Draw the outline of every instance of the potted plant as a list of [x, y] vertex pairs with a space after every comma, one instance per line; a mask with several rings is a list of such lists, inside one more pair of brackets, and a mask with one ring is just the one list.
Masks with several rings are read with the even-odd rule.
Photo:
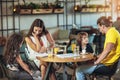
[[97, 8], [96, 5], [92, 4], [94, 5], [89, 5], [89, 12], [97, 12]]
[[106, 5], [105, 8], [105, 12], [110, 12], [111, 10], [110, 6], [108, 5]]
[[41, 5], [40, 4], [32, 3], [31, 2], [32, 8], [32, 14], [39, 14], [40, 13], [40, 9]]
[[97, 6], [98, 12], [104, 12], [105, 10], [105, 9], [104, 5], [99, 5]]
[[31, 9], [31, 5], [26, 3], [21, 5], [20, 6], [20, 14], [31, 14], [32, 10]]
[[60, 5], [62, 4], [59, 3], [55, 3], [54, 8], [54, 13], [63, 13], [64, 11], [64, 7]]
[[47, 3], [41, 3], [39, 11], [41, 13], [52, 13], [53, 11], [53, 7], [52, 9], [51, 4]]
[[82, 5], [81, 7], [81, 9], [82, 7], [81, 12], [89, 12], [89, 10], [88, 5]]

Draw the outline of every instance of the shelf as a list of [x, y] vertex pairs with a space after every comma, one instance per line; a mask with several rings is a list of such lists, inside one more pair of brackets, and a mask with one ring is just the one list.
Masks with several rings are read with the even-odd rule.
[[34, 14], [18, 14], [14, 13], [14, 15], [23, 15], [27, 16], [32, 15], [53, 15], [60, 14], [64, 14], [62, 13], [46, 13]]
[[[96, 14], [96, 13], [105, 13], [105, 12], [75, 12], [75, 13], [81, 13], [81, 14]], [[107, 12], [106, 13], [107, 13]]]
[[17, 28], [13, 29], [0, 29], [0, 31], [9, 31], [18, 30], [20, 29]]
[[64, 13], [64, 9], [59, 9], [55, 8], [57, 9], [21, 9], [17, 11], [14, 12], [14, 14], [27, 15], [35, 15], [48, 14], [60, 14]]
[[19, 2], [15, 0], [8, 0], [4, 1], [6, 0], [1, 0], [0, 2]]
[[16, 15], [49, 15], [60, 14], [64, 14], [62, 13], [40, 13], [28, 14], [22, 13], [24, 14], [19, 14], [13, 13]]
[[4, 15], [4, 14], [1, 16], [13, 16], [13, 14]]

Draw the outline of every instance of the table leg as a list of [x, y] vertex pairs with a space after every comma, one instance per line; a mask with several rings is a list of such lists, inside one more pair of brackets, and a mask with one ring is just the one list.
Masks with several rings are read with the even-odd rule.
[[66, 67], [64, 63], [63, 64], [63, 80], [67, 80], [68, 76], [66, 72]]
[[49, 63], [48, 66], [46, 73], [44, 80], [49, 80], [49, 77], [50, 69], [52, 65], [52, 63]]
[[69, 79], [72, 80], [76, 80], [75, 77], [75, 72], [77, 65], [76, 63], [72, 63], [73, 70], [72, 68], [73, 74], [70, 74], [72, 76], [71, 79], [69, 77], [69, 70], [68, 72], [66, 71], [71, 69], [70, 68], [64, 64], [63, 65], [63, 80], [69, 80]]

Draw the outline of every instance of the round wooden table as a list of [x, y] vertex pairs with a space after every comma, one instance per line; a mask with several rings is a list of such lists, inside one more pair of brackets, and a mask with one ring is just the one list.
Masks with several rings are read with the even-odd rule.
[[[47, 56], [43, 57], [39, 57], [38, 55], [37, 59], [41, 60], [39, 61], [52, 62], [62, 63], [71, 62], [82, 62], [86, 61], [91, 60], [94, 58], [93, 54], [89, 53], [91, 54], [85, 54], [76, 56], [75, 57], [73, 53], [73, 58], [70, 54], [70, 56], [66, 56], [66, 54], [60, 54], [59, 56], [55, 55], [54, 55], [50, 57]], [[68, 55], [69, 55], [69, 54], [68, 53]], [[62, 58], [62, 56], [63, 56], [63, 57]]]
[[[44, 79], [45, 80], [49, 80], [48, 75], [50, 70], [52, 66], [51, 67], [52, 63], [56, 62], [57, 63], [61, 63], [74, 62], [84, 62], [94, 59], [94, 58], [93, 54], [89, 53], [88, 53], [86, 54], [77, 55], [77, 56], [73, 54], [59, 54], [61, 55], [57, 54], [59, 55], [54, 55], [50, 57], [46, 56], [42, 57], [37, 56], [37, 59], [41, 61], [48, 62], [49, 62], [48, 69], [47, 67], [46, 75]], [[65, 71], [64, 69], [63, 76], [64, 78], [65, 75]], [[68, 79], [63, 79], [66, 80]]]

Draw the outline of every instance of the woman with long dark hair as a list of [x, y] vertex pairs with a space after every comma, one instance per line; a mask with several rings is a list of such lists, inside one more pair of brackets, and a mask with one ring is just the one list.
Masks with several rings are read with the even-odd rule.
[[[23, 40], [23, 36], [17, 33], [12, 34], [10, 37], [9, 37], [7, 41], [4, 50], [5, 48], [4, 52], [3, 57], [5, 61], [6, 66], [8, 69], [11, 75], [16, 78], [20, 80], [23, 79], [27, 80], [31, 80], [32, 79], [33, 71], [29, 69], [29, 66], [24, 62], [23, 61], [20, 55], [20, 48], [22, 45], [24, 38]], [[23, 71], [24, 69], [24, 73]], [[39, 75], [40, 77], [40, 74]]]
[[[41, 54], [44, 53], [49, 49], [53, 48], [55, 43], [51, 35], [45, 27], [44, 22], [40, 19], [35, 19], [32, 24], [27, 35], [25, 39], [27, 47], [28, 47], [28, 50], [30, 54], [29, 57], [30, 59], [34, 60], [34, 61], [39, 68], [40, 66], [42, 80], [43, 80], [45, 75], [48, 64], [45, 62], [44, 62], [37, 60], [35, 55], [37, 54]], [[49, 75], [52, 77], [49, 77], [53, 80], [55, 80], [55, 76], [53, 74]]]

